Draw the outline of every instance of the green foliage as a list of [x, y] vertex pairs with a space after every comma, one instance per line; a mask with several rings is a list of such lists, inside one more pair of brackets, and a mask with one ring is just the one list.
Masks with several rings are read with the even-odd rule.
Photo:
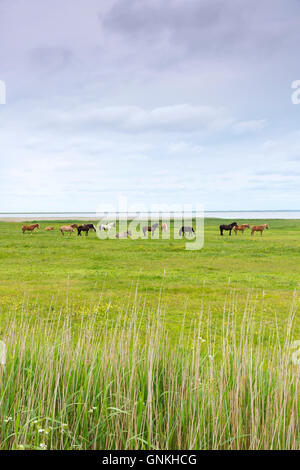
[[[24, 310], [21, 320], [12, 314], [3, 333], [7, 348], [7, 362], [0, 370], [0, 449], [252, 449], [300, 449], [299, 430], [299, 367], [293, 365], [291, 359], [291, 341], [294, 316], [293, 311], [286, 323], [284, 344], [279, 343], [277, 334], [268, 336], [268, 355], [260, 341], [255, 344], [253, 299], [249, 300], [240, 329], [236, 325], [236, 315], [229, 313], [223, 315], [221, 340], [221, 360], [216, 360], [215, 352], [216, 344], [213, 337], [200, 320], [191, 331], [188, 346], [183, 335], [174, 346], [169, 341], [162, 312], [157, 308], [147, 313], [146, 336], [139, 325], [138, 318], [145, 314], [134, 304], [127, 314], [117, 319], [113, 328], [107, 329], [105, 324], [97, 328], [97, 317], [93, 314], [83, 321], [79, 330], [73, 328], [71, 311], [60, 323], [50, 312], [48, 318], [37, 319]], [[260, 324], [261, 332], [266, 325]]]
[[[251, 238], [249, 229], [243, 234], [220, 237], [218, 227], [222, 220], [206, 219], [205, 224], [205, 244], [201, 251], [187, 251], [183, 240], [146, 239], [142, 240], [99, 240], [93, 231], [87, 236], [78, 237], [76, 233], [62, 237], [58, 227], [66, 222], [40, 222], [41, 229], [33, 234], [21, 234], [21, 223], [0, 223], [0, 311], [3, 318], [8, 310], [15, 308], [20, 312], [28, 304], [33, 315], [45, 315], [49, 309], [72, 308], [74, 317], [96, 311], [100, 321], [107, 317], [111, 325], [134, 293], [136, 286], [148, 309], [156, 305], [163, 290], [163, 303], [169, 332], [173, 338], [178, 337], [184, 316], [186, 328], [190, 327], [202, 312], [206, 322], [207, 312], [212, 311], [212, 325], [218, 336], [226, 298], [234, 294], [238, 323], [250, 290], [257, 299], [255, 320], [259, 322], [263, 318], [272, 329], [276, 318], [280, 333], [285, 325], [290, 306], [294, 299], [294, 290], [298, 289], [300, 277], [300, 221], [267, 220], [271, 228], [264, 232], [262, 239], [258, 234]], [[46, 225], [56, 226], [53, 232], [44, 232]], [[125, 230], [126, 226], [121, 226], [120, 230]], [[295, 333], [300, 334], [299, 327]]]

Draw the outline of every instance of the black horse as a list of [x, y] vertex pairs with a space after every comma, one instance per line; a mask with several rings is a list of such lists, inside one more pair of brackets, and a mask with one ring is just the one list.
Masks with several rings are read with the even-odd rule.
[[184, 233], [189, 233], [191, 236], [194, 232], [195, 235], [195, 232], [193, 228], [194, 227], [186, 226], [182, 226], [179, 231], [179, 236], [182, 236], [186, 234]]
[[86, 232], [86, 236], [88, 236], [88, 233], [90, 229], [94, 230], [96, 233], [96, 229], [94, 225], [92, 224], [83, 224], [85, 225], [81, 225], [77, 227], [78, 235], [79, 236], [81, 236], [81, 232], [83, 231]]
[[224, 230], [229, 231], [229, 235], [231, 236], [231, 232], [233, 228], [234, 227], [239, 225], [235, 222], [232, 223], [228, 225], [224, 224], [220, 225], [220, 235], [223, 236], [223, 232]]

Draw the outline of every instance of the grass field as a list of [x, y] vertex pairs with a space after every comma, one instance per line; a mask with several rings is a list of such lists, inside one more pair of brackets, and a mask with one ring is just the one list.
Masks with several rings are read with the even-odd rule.
[[[1, 334], [7, 349], [6, 365], [0, 368], [0, 449], [300, 449], [299, 422], [299, 368], [292, 360], [292, 341], [300, 339], [298, 307], [299, 301], [298, 290], [300, 275], [300, 221], [268, 221], [271, 229], [262, 236], [250, 237], [250, 233], [220, 237], [218, 230], [219, 220], [210, 219], [205, 222], [205, 240], [203, 250], [187, 251], [183, 240], [99, 240], [94, 232], [79, 238], [76, 233], [62, 237], [58, 229], [62, 222], [40, 222], [41, 230], [31, 235], [21, 235], [21, 223], [0, 223], [0, 292]], [[43, 228], [51, 223], [56, 231], [46, 233]]]
[[[295, 298], [300, 279], [300, 221], [280, 220], [268, 220], [270, 227], [261, 238], [258, 234], [252, 239], [249, 230], [242, 234], [220, 237], [218, 230], [221, 220], [207, 219], [205, 223], [205, 237], [203, 250], [195, 251], [184, 250], [185, 242], [180, 240], [99, 240], [93, 231], [87, 236], [78, 237], [76, 233], [63, 237], [58, 229], [62, 222], [40, 222], [41, 229], [33, 234], [21, 234], [21, 223], [0, 223], [0, 306], [2, 318], [14, 305], [19, 312], [25, 304], [30, 305], [32, 311], [37, 308], [35, 315], [43, 315], [50, 307], [56, 311], [67, 305], [80, 315], [95, 310], [112, 321], [135, 295], [137, 289], [140, 300], [150, 307], [157, 305], [160, 297], [164, 308], [169, 331], [175, 338], [181, 328], [183, 317], [187, 327], [203, 313], [204, 320], [210, 315], [212, 324], [218, 335], [226, 298], [234, 295], [238, 318], [243, 315], [245, 305], [250, 294], [257, 321], [263, 320], [272, 328], [277, 317], [279, 332], [285, 324], [291, 305], [296, 308]], [[55, 226], [55, 232], [45, 232], [44, 228], [50, 224]], [[299, 332], [299, 321], [294, 332]]]
[[263, 343], [254, 341], [255, 329], [251, 309], [247, 309], [241, 324], [237, 327], [235, 314], [224, 314], [221, 330], [222, 361], [217, 361], [213, 354], [214, 338], [205, 335], [201, 320], [190, 333], [191, 347], [187, 349], [185, 335], [181, 334], [175, 345], [171, 346], [160, 310], [156, 310], [147, 321], [145, 340], [141, 343], [140, 309], [136, 306], [123, 317], [119, 317], [111, 329], [103, 322], [97, 326], [97, 318], [92, 314], [83, 322], [75, 336], [70, 313], [66, 314], [59, 325], [50, 314], [46, 323], [31, 316], [17, 321], [12, 315], [4, 333], [7, 349], [6, 367], [0, 369], [0, 449], [218, 449], [300, 449], [299, 427], [300, 423], [299, 374], [291, 359], [291, 317], [286, 323], [284, 345], [280, 343], [278, 336], [268, 330], [267, 355]]

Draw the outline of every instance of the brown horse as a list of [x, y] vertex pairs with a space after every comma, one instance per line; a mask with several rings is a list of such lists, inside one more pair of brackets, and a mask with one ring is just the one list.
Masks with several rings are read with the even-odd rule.
[[23, 225], [22, 227], [22, 231], [24, 235], [25, 231], [29, 231], [31, 232], [31, 236], [35, 228], [38, 228], [39, 230], [40, 227], [38, 223], [30, 225]]
[[54, 227], [52, 226], [48, 226], [50, 227], [46, 227], [45, 230], [46, 231], [50, 231], [54, 230]]
[[64, 235], [64, 232], [69, 232], [69, 233], [71, 237], [72, 232], [74, 232], [74, 229], [79, 227], [78, 226], [77, 224], [70, 224], [72, 225], [67, 225], [60, 227], [60, 232], [61, 230], [62, 235]]
[[262, 237], [262, 234], [264, 230], [265, 229], [269, 229], [269, 228], [268, 224], [262, 224], [264, 225], [254, 226], [251, 228], [251, 236], [253, 236], [256, 231], [260, 232]]
[[250, 228], [250, 225], [248, 224], [242, 224], [237, 226], [236, 227], [235, 225], [234, 230], [236, 236], [238, 231], [242, 231], [242, 235], [243, 234], [246, 228]]

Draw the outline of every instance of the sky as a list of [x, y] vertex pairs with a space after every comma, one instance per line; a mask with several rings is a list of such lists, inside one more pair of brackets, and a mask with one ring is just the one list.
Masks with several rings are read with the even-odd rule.
[[207, 210], [300, 210], [300, 106], [292, 102], [292, 82], [300, 79], [298, 46], [300, 42], [300, 0], [150, 0], [0, 0], [0, 79], [6, 85], [6, 104], [0, 104], [0, 212], [95, 211], [102, 205], [116, 205], [119, 198], [127, 199], [129, 206], [138, 205], [149, 208], [153, 205], [200, 204]]

